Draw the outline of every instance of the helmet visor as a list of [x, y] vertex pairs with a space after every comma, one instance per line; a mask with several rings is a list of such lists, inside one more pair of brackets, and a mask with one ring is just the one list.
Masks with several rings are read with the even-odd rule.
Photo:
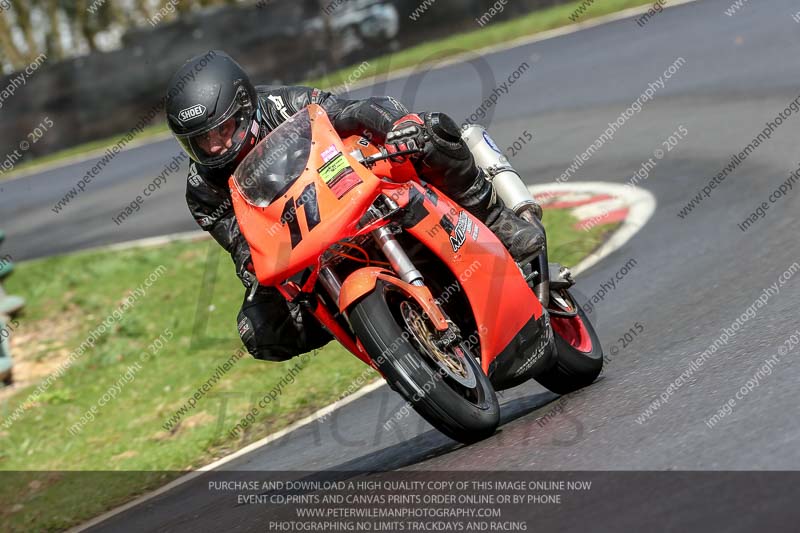
[[226, 113], [227, 117], [210, 127], [198, 132], [176, 136], [182, 147], [193, 160], [200, 164], [208, 166], [220, 166], [228, 163], [236, 157], [245, 141], [251, 124], [251, 117], [250, 107], [237, 107], [232, 114]]

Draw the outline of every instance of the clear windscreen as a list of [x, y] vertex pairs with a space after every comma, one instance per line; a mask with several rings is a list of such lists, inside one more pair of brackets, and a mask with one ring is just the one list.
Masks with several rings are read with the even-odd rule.
[[238, 167], [234, 174], [234, 180], [240, 192], [248, 202], [258, 207], [266, 207], [285, 192], [304, 171], [310, 156], [312, 132], [308, 109], [304, 109], [291, 117], [274, 130], [249, 153]]

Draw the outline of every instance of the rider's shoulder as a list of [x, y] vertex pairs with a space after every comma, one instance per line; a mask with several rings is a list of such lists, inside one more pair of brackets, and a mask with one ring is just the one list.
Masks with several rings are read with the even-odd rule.
[[302, 86], [286, 86], [260, 85], [255, 88], [265, 109], [268, 126], [272, 129], [295, 113], [302, 109], [312, 102], [314, 89]]
[[279, 112], [284, 109], [290, 113], [296, 112], [310, 104], [315, 103], [320, 103], [326, 99], [329, 95], [327, 92], [313, 87], [301, 85], [260, 85], [256, 87], [257, 93], [263, 102], [267, 104], [268, 108], [272, 108]]

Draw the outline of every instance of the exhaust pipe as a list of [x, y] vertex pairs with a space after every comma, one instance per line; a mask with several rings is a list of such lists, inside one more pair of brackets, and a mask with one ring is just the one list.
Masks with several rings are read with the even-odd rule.
[[481, 125], [466, 125], [462, 132], [462, 137], [473, 155], [477, 165], [482, 168], [493, 185], [498, 195], [508, 207], [520, 216], [535, 203], [533, 196], [523, 182], [519, 174], [512, 166], [485, 129]]
[[[538, 226], [544, 234], [545, 229], [536, 215], [536, 202], [524, 182], [486, 130], [481, 125], [469, 124], [462, 129], [462, 137], [472, 154], [478, 166], [484, 171], [487, 178], [492, 183], [497, 194], [509, 208], [522, 218]], [[549, 302], [549, 268], [546, 248], [546, 244], [538, 258], [540, 281], [533, 289], [542, 305], [546, 307]]]

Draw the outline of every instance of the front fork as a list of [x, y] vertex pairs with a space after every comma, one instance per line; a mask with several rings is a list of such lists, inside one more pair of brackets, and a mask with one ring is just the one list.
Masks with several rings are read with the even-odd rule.
[[[376, 243], [387, 259], [394, 270], [404, 282], [417, 287], [424, 287], [423, 275], [415, 266], [395, 237], [393, 232], [389, 226], [385, 225], [373, 230], [371, 234]], [[329, 267], [324, 267], [320, 273], [320, 279], [324, 287], [334, 300], [338, 302], [342, 284], [334, 272]], [[396, 211], [399, 207], [396, 202], [388, 197], [383, 197], [384, 205], [391, 211]], [[376, 219], [382, 215], [377, 211], [372, 211], [376, 208], [371, 207], [370, 211]]]
[[[399, 290], [416, 300], [436, 330], [443, 333], [453, 328], [457, 331], [453, 323], [445, 316], [438, 303], [424, 283], [422, 274], [415, 266], [393, 234], [389, 227], [384, 226], [373, 230], [371, 233], [378, 246], [387, 258], [399, 279], [379, 269], [364, 269], [361, 273], [357, 272], [350, 276], [346, 282], [342, 282], [333, 270], [327, 266], [320, 268], [318, 280], [333, 300], [341, 305], [346, 306], [341, 300], [343, 289], [352, 279], [356, 280], [356, 286], [365, 281], [364, 275], [367, 270], [378, 270], [379, 272], [365, 275], [373, 287], [377, 280], [381, 279], [396, 286]], [[346, 301], [351, 296], [345, 289]]]
[[[373, 231], [372, 235], [378, 246], [387, 258], [394, 270], [402, 280], [411, 285], [418, 286], [424, 286], [423, 277], [405, 252], [389, 227], [384, 226]], [[342, 287], [342, 282], [331, 268], [326, 266], [320, 269], [319, 280], [326, 292], [330, 295], [334, 302], [338, 302]]]
[[420, 286], [424, 285], [422, 274], [416, 268], [388, 226], [384, 226], [373, 231], [372, 235], [378, 246], [387, 258], [394, 270], [402, 280], [411, 285]]
[[[373, 231], [372, 235], [378, 246], [387, 258], [394, 270], [402, 280], [411, 285], [418, 286], [424, 286], [423, 276], [410, 259], [388, 226], [383, 226]], [[550, 290], [549, 267], [546, 244], [536, 259], [539, 275], [539, 282], [535, 285], [533, 290], [543, 307], [547, 307], [549, 303]], [[342, 282], [331, 268], [323, 267], [320, 271], [319, 281], [334, 301], [338, 301], [342, 286]], [[546, 231], [543, 225], [533, 212], [523, 208], [518, 215], [540, 228], [546, 239]]]

